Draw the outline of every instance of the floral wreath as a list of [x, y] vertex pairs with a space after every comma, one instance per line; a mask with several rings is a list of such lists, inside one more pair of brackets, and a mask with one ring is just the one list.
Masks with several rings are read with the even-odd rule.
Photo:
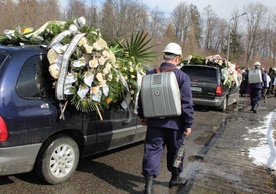
[[223, 85], [227, 86], [228, 87], [236, 87], [240, 85], [240, 76], [236, 70], [236, 65], [234, 64], [217, 54], [218, 55], [213, 55], [205, 57], [206, 58], [199, 56], [194, 56], [190, 55], [182, 62], [185, 64], [196, 64], [203, 65], [216, 66], [220, 67], [222, 75]]
[[30, 44], [46, 44], [48, 50], [47, 57], [50, 65], [49, 71], [54, 80], [53, 84], [56, 90], [56, 97], [60, 102], [64, 102], [61, 118], [64, 118], [63, 113], [69, 100], [79, 111], [86, 112], [97, 111], [102, 120], [100, 111], [106, 108], [111, 104], [120, 104], [124, 109], [128, 109], [132, 108], [136, 110], [137, 101], [141, 82], [141, 78], [145, 72], [143, 66], [132, 58], [116, 57], [107, 44], [106, 41], [101, 38], [101, 34], [99, 29], [90, 28], [85, 25], [85, 18], [82, 17], [75, 20], [70, 20], [66, 22], [60, 21], [49, 21], [35, 31], [31, 28], [24, 28], [18, 27], [13, 30], [5, 30], [3, 36], [0, 36], [0, 44], [11, 44], [15, 45]]

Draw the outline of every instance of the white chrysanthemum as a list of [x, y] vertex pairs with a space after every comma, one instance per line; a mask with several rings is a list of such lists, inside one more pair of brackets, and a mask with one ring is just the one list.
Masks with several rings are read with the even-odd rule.
[[86, 48], [86, 53], [92, 53], [93, 47], [88, 44], [84, 44], [85, 50]]
[[103, 57], [108, 58], [109, 56], [109, 52], [106, 50], [105, 49], [102, 53]]
[[98, 51], [102, 50], [102, 48], [99, 43], [95, 42], [94, 41], [93, 45], [92, 45], [95, 50]]
[[104, 80], [103, 75], [102, 73], [97, 73], [96, 77], [99, 82], [103, 81]]
[[111, 74], [108, 75], [108, 79], [110, 82], [113, 78], [113, 75]]
[[131, 90], [130, 93], [132, 95], [136, 92], [133, 90]]
[[47, 54], [47, 58], [49, 62], [49, 64], [51, 64], [55, 63], [59, 55], [58, 51], [57, 53], [53, 48], [49, 50]]
[[119, 68], [119, 65], [116, 63], [114, 63], [113, 67], [117, 69]]
[[133, 80], [136, 76], [132, 74], [131, 77]]
[[84, 78], [84, 83], [90, 87], [91, 87], [92, 84], [94, 80], [94, 74], [92, 72], [88, 71], [86, 73], [85, 71]]
[[83, 99], [85, 97], [89, 90], [89, 87], [87, 85], [83, 84], [79, 87], [77, 94], [81, 97], [79, 98]]
[[82, 37], [78, 43], [78, 46], [82, 46], [86, 44], [87, 44], [87, 40], [86, 37]]
[[107, 50], [108, 46], [108, 45], [104, 39], [100, 38], [96, 41], [101, 47], [102, 48], [106, 48]]
[[135, 70], [131, 67], [130, 67], [129, 72], [133, 73], [132, 72]]
[[91, 87], [90, 92], [90, 94], [95, 94], [99, 92], [99, 87], [97, 86], [93, 87]]
[[53, 64], [49, 66], [49, 71], [51, 75], [53, 78], [58, 79], [60, 71], [60, 64], [54, 63]]
[[108, 68], [105, 67], [102, 72], [103, 72], [104, 75], [108, 74], [109, 72]]
[[109, 55], [108, 60], [113, 64], [117, 63], [116, 62], [116, 58], [113, 52], [109, 50]]
[[89, 66], [92, 68], [97, 68], [99, 64], [98, 60], [97, 59], [93, 59], [89, 61]]
[[99, 60], [99, 64], [101, 65], [105, 65], [104, 64], [106, 60], [102, 55], [98, 60]]
[[102, 87], [105, 85], [106, 85], [106, 80], [103, 80], [99, 82], [99, 86]]
[[111, 69], [112, 65], [111, 63], [107, 63], [105, 67], [109, 70]]

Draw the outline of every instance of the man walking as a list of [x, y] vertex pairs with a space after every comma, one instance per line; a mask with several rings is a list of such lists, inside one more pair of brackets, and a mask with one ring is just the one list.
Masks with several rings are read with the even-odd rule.
[[[253, 111], [255, 113], [257, 113], [257, 107], [260, 100], [263, 89], [265, 94], [267, 90], [266, 88], [267, 84], [266, 76], [264, 72], [260, 69], [261, 65], [261, 63], [257, 61], [256, 63], [255, 61], [254, 68], [255, 70], [259, 70], [261, 74], [260, 80], [256, 82], [252, 83], [251, 84], [249, 80], [250, 86], [250, 92], [251, 108], [252, 106], [251, 111]], [[253, 75], [249, 73], [249, 79], [250, 81], [250, 76]]]
[[[145, 186], [145, 194], [153, 194], [153, 181], [159, 174], [161, 156], [165, 146], [167, 147], [167, 168], [171, 173], [171, 178], [169, 184], [170, 189], [171, 188], [187, 184], [187, 180], [181, 177], [180, 174], [183, 170], [183, 164], [178, 168], [174, 167], [173, 165], [175, 157], [180, 146], [184, 143], [184, 139], [191, 134], [191, 129], [193, 122], [193, 111], [192, 95], [190, 85], [190, 79], [188, 75], [176, 67], [180, 63], [182, 55], [182, 49], [177, 43], [169, 43], [163, 51], [163, 61], [159, 68], [161, 73], [169, 69], [175, 73], [178, 84], [180, 90], [182, 115], [181, 116], [161, 118], [145, 118], [143, 114], [141, 95], [138, 101], [138, 114], [141, 119], [141, 124], [147, 125], [147, 130], [144, 148], [144, 153], [142, 167], [142, 173], [145, 178], [146, 183]], [[147, 74], [156, 73], [154, 69]], [[182, 161], [183, 163], [183, 156]]]

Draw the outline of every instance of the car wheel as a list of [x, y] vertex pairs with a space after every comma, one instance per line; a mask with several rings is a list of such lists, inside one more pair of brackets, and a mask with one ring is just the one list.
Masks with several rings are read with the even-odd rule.
[[67, 136], [62, 135], [58, 135], [50, 138], [44, 143], [38, 155], [35, 167], [35, 171], [38, 176], [44, 181], [50, 184], [58, 184], [65, 181], [69, 179], [76, 169], [79, 161], [79, 149], [77, 143], [71, 138]]
[[227, 104], [227, 97], [225, 97], [222, 103], [219, 107], [219, 110], [223, 112], [226, 110]]

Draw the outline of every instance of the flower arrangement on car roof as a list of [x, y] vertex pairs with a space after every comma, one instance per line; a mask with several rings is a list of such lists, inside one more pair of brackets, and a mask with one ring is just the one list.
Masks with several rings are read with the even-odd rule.
[[203, 65], [216, 66], [220, 67], [221, 72], [222, 76], [223, 85], [227, 86], [228, 87], [235, 87], [240, 85], [239, 76], [238, 72], [236, 70], [236, 65], [234, 64], [217, 54], [218, 55], [213, 55], [205, 57], [200, 56], [196, 55], [195, 56], [189, 55], [183, 62], [183, 64], [196, 64]]
[[47, 56], [49, 63], [49, 71], [54, 80], [53, 82], [56, 92], [56, 98], [61, 101], [65, 101], [65, 107], [69, 100], [79, 110], [85, 112], [97, 111], [101, 117], [100, 111], [106, 108], [111, 104], [120, 104], [124, 109], [131, 108], [135, 110], [142, 76], [146, 71], [146, 67], [143, 62], [153, 57], [154, 53], [147, 51], [153, 46], [147, 46], [150, 40], [146, 40], [146, 34], [140, 32], [135, 36], [133, 35], [130, 42], [125, 45], [118, 41], [116, 46], [110, 48], [107, 43], [101, 36], [100, 30], [89, 27], [85, 25], [85, 18], [82, 17], [75, 20], [70, 20], [66, 22], [60, 21], [48, 21], [42, 27], [35, 31], [31, 28], [24, 28], [18, 27], [14, 30], [5, 30], [4, 35], [0, 36], [0, 44], [8, 44], [19, 45], [26, 44], [47, 45], [48, 52]]

